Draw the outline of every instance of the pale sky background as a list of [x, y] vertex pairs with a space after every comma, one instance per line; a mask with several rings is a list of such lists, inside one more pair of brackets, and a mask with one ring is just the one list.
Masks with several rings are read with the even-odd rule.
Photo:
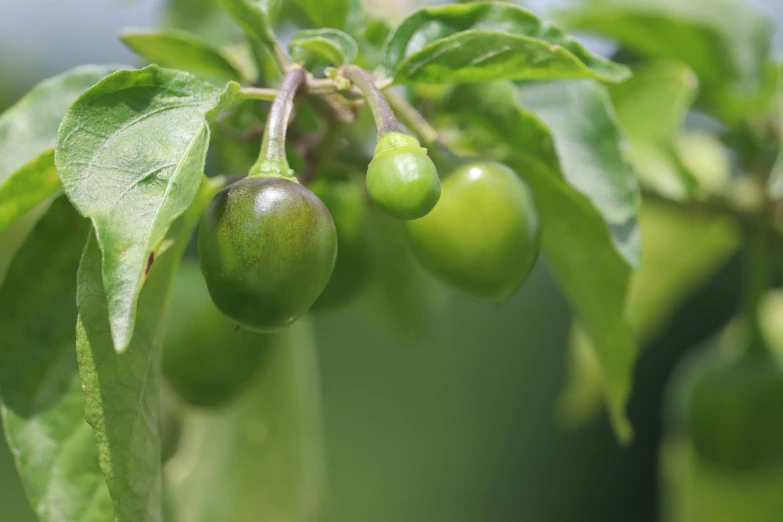
[[[18, 86], [35, 82], [43, 78], [77, 65], [85, 63], [135, 63], [134, 56], [120, 44], [116, 37], [120, 29], [128, 27], [146, 27], [154, 24], [163, 0], [0, 0], [0, 71], [9, 72], [9, 64], [15, 65], [11, 71], [15, 78], [0, 78], [0, 82], [11, 81]], [[521, 3], [538, 14], [545, 15], [548, 7], [567, 5], [568, 0], [529, 0]], [[748, 0], [765, 6], [777, 20], [779, 27], [783, 27], [783, 0]], [[783, 49], [783, 34], [778, 30], [776, 42], [778, 49]], [[19, 66], [25, 62], [31, 65], [27, 67]]]

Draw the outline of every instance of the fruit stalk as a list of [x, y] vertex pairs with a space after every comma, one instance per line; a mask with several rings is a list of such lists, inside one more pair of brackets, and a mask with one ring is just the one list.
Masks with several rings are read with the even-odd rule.
[[357, 66], [350, 65], [341, 68], [341, 74], [355, 84], [362, 92], [372, 112], [376, 124], [378, 140], [390, 132], [401, 132], [401, 128], [389, 103], [382, 92], [377, 87], [371, 74]]
[[249, 177], [260, 177], [274, 175], [293, 178], [293, 173], [288, 164], [285, 148], [287, 127], [293, 108], [293, 102], [296, 92], [306, 79], [305, 71], [299, 66], [293, 66], [286, 74], [271, 107], [266, 123], [260, 154], [258, 159], [249, 172]]
[[450, 172], [467, 161], [453, 152], [443, 141], [438, 132], [400, 93], [390, 89], [385, 94], [387, 101], [408, 129], [415, 134], [427, 149], [442, 172]]

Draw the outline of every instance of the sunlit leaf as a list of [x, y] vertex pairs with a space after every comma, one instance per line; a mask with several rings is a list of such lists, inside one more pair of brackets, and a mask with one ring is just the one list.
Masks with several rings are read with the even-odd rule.
[[55, 154], [55, 162], [66, 194], [80, 213], [92, 219], [103, 259], [103, 278], [115, 347], [121, 352], [129, 345], [134, 328], [137, 301], [149, 258], [154, 255], [172, 222], [189, 207], [197, 192], [208, 148], [210, 119], [227, 104], [238, 86], [231, 82], [225, 91], [187, 73], [150, 66], [140, 70], [118, 72], [109, 76], [87, 91], [73, 104], [60, 127]]

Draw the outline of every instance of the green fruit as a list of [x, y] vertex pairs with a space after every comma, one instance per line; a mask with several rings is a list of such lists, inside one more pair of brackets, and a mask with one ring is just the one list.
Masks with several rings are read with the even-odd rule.
[[778, 469], [783, 466], [783, 373], [769, 357], [754, 355], [733, 363], [708, 370], [697, 381], [692, 391], [688, 405], [688, 417], [687, 428], [698, 459], [729, 471], [748, 472]]
[[163, 374], [182, 398], [193, 405], [202, 406], [216, 406], [225, 403], [242, 391], [255, 375], [264, 356], [270, 346], [271, 336], [236, 328], [236, 324], [220, 313], [212, 302], [197, 263], [184, 262], [173, 283], [171, 302], [171, 311], [163, 346], [162, 365]]
[[402, 133], [390, 132], [383, 136], [376, 146], [375, 154], [368, 168], [366, 179], [367, 190], [375, 204], [396, 218], [408, 220], [425, 216], [434, 208], [439, 199], [441, 191], [440, 183], [435, 165], [415, 138]]
[[278, 177], [244, 178], [217, 194], [202, 222], [199, 232], [199, 252], [202, 270], [212, 299], [220, 311], [244, 327], [256, 331], [274, 331], [286, 327], [306, 313], [327, 285], [334, 266], [337, 249], [337, 238], [333, 221], [325, 205], [310, 191], [292, 180]]
[[350, 180], [329, 180], [321, 177], [309, 187], [324, 202], [334, 220], [337, 234], [338, 252], [333, 273], [325, 289], [313, 306], [312, 310], [332, 309], [346, 304], [359, 294], [367, 281], [370, 265], [365, 210], [365, 194], [362, 186]]
[[459, 167], [449, 175], [443, 183], [443, 194], [437, 206], [426, 217], [406, 223], [409, 239], [414, 253], [419, 261], [438, 278], [448, 285], [476, 298], [492, 302], [501, 301], [511, 296], [525, 280], [535, 264], [539, 250], [538, 221], [531, 194], [521, 179], [507, 167], [496, 163], [476, 162]]

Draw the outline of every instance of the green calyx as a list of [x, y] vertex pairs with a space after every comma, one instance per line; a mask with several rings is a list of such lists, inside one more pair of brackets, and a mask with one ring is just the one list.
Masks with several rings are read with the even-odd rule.
[[291, 169], [286, 159], [266, 159], [257, 161], [251, 168], [247, 176], [253, 178], [274, 177], [285, 178], [298, 183], [293, 169]]
[[539, 251], [538, 219], [530, 191], [518, 175], [503, 165], [485, 162], [472, 162], [455, 169], [443, 182], [443, 193], [436, 207], [427, 216], [406, 223], [409, 240], [413, 251], [420, 263], [444, 283], [477, 299], [492, 302], [502, 301], [510, 297], [526, 279], [536, 262]]
[[441, 188], [437, 170], [426, 151], [414, 137], [398, 132], [388, 132], [380, 139], [375, 149], [375, 154], [368, 168], [366, 180], [367, 189], [373, 201], [386, 212], [397, 218], [407, 220], [420, 218], [428, 214], [435, 206], [440, 198]]
[[199, 232], [199, 251], [201, 266], [212, 300], [220, 311], [240, 325], [251, 330], [266, 332], [278, 330], [289, 325], [304, 315], [324, 290], [331, 276], [337, 252], [337, 238], [334, 223], [325, 205], [309, 190], [290, 179], [275, 177], [255, 177], [244, 179], [226, 188], [217, 195], [202, 222]]

